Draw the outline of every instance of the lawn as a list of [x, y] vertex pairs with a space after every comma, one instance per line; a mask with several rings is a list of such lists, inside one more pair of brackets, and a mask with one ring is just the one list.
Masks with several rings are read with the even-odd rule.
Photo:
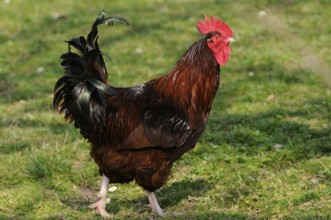
[[[100, 27], [100, 48], [112, 58], [107, 63], [110, 82], [117, 86], [129, 86], [139, 84], [169, 71], [188, 47], [201, 37], [196, 28], [196, 23], [206, 15], [213, 15], [226, 21], [231, 27], [237, 42], [232, 44], [232, 53], [229, 61], [221, 71], [221, 85], [213, 105], [208, 126], [196, 147], [175, 163], [171, 180], [155, 194], [167, 215], [166, 219], [331, 219], [331, 75], [330, 71], [331, 57], [331, 4], [326, 0], [313, 1], [277, 0], [240, 1], [208, 0], [149, 1], [145, 0], [112, 1], [46, 1], [2, 0], [0, 4], [0, 148], [0, 219], [101, 219], [88, 206], [93, 203], [100, 184], [100, 178], [97, 167], [89, 156], [89, 146], [74, 127], [65, 123], [62, 117], [53, 110], [52, 104], [53, 90], [55, 83], [62, 73], [59, 56], [67, 50], [65, 40], [87, 34], [93, 21], [101, 10], [113, 15], [121, 15], [129, 20], [131, 26]], [[120, 185], [116, 184], [118, 190], [110, 194], [111, 201], [106, 209], [115, 219], [152, 219], [145, 192], [133, 183]]]

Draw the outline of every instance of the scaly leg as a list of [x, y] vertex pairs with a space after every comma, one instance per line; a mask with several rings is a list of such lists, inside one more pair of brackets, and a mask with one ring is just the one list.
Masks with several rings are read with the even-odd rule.
[[151, 205], [153, 214], [157, 215], [158, 216], [164, 216], [164, 215], [163, 211], [159, 205], [154, 193], [149, 191], [145, 190], [147, 196], [149, 200], [150, 204]]
[[104, 218], [108, 218], [110, 217], [108, 213], [107, 213], [105, 209], [106, 205], [107, 187], [108, 189], [109, 179], [104, 175], [103, 174], [102, 181], [100, 191], [97, 196], [97, 197], [101, 199], [97, 202], [89, 206], [91, 208], [92, 208], [96, 209], [97, 213], [98, 213]]

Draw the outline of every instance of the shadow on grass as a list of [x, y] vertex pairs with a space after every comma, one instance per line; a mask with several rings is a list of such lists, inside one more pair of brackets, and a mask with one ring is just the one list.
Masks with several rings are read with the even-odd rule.
[[215, 183], [206, 181], [207, 180], [201, 179], [193, 180], [187, 179], [189, 180], [183, 180], [179, 182], [175, 182], [170, 185], [167, 185], [163, 188], [156, 192], [156, 194], [158, 197], [163, 207], [171, 207], [176, 205], [181, 201], [187, 199], [189, 198], [187, 197], [198, 197], [202, 196], [208, 191], [213, 188], [213, 187]]
[[23, 150], [30, 148], [30, 144], [26, 141], [18, 141], [18, 142], [1, 146], [0, 149], [0, 154], [9, 154], [21, 151], [25, 151]]
[[[173, 206], [177, 205], [181, 201], [189, 197], [199, 197], [212, 188], [214, 184], [202, 179], [197, 180], [184, 180], [180, 182], [176, 182], [159, 190], [155, 193], [162, 208], [166, 209]], [[150, 212], [151, 210], [148, 206], [149, 203], [145, 195], [136, 199], [130, 200], [124, 200], [120, 199], [109, 204], [108, 209], [111, 212], [115, 214], [119, 212], [119, 210], [126, 206], [131, 207], [138, 212], [143, 212], [147, 211]]]
[[[307, 157], [318, 154], [331, 154], [331, 126], [327, 126], [331, 123], [331, 105], [324, 100], [320, 99], [305, 100], [302, 108], [297, 108], [293, 110], [289, 110], [290, 106], [283, 108], [277, 108], [264, 112], [253, 114], [229, 114], [216, 117], [214, 116], [210, 118], [208, 126], [209, 132], [205, 133], [201, 140], [203, 142], [209, 142], [218, 145], [228, 144], [234, 147], [249, 149], [263, 148], [270, 151], [276, 144], [280, 145], [289, 150], [296, 150], [302, 152], [301, 156]], [[307, 123], [309, 121], [313, 124], [315, 119], [324, 121], [325, 126], [313, 126]], [[307, 122], [301, 122], [302, 119]]]
[[213, 118], [210, 122], [216, 124], [210, 126], [212, 131], [207, 135], [204, 136], [203, 140], [217, 145], [228, 144], [234, 147], [253, 148], [265, 148], [269, 150], [277, 144], [279, 144], [291, 150], [299, 149], [306, 150], [307, 157], [310, 153], [317, 154], [319, 153], [324, 154], [331, 154], [331, 127], [328, 127], [317, 129], [312, 128], [308, 125], [302, 124], [295, 122], [279, 120], [275, 119], [273, 115], [268, 116], [263, 113], [254, 116], [236, 115], [229, 115], [217, 119]]
[[[213, 188], [214, 184], [202, 179], [197, 180], [184, 180], [180, 182], [176, 182], [169, 185], [156, 192], [157, 197], [161, 207], [171, 216], [172, 212], [167, 209], [176, 205], [182, 201], [191, 197], [196, 198], [204, 195], [204, 193]], [[131, 208], [138, 213], [151, 213], [151, 208], [149, 207], [149, 203], [147, 198], [144, 194], [136, 199], [130, 199], [126, 200], [123, 196], [117, 198], [115, 197], [113, 198], [111, 203], [107, 205], [107, 211], [112, 214], [117, 214], [126, 207]], [[94, 202], [93, 199], [85, 197], [86, 198], [78, 197], [69, 198], [61, 199], [62, 203], [79, 210], [83, 211], [89, 209], [88, 206]], [[222, 215], [219, 213], [208, 213], [203, 216], [216, 217]], [[179, 214], [179, 219], [181, 216], [185, 217], [185, 213]], [[91, 194], [96, 194], [91, 191]], [[192, 213], [192, 209], [191, 211], [188, 213]]]

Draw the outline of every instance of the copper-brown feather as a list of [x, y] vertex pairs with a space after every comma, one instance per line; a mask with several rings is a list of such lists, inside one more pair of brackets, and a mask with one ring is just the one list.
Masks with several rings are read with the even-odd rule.
[[110, 178], [110, 182], [128, 182], [134, 180], [141, 186], [149, 191], [153, 191], [161, 187], [167, 180], [173, 162], [194, 146], [205, 128], [212, 102], [219, 85], [219, 67], [206, 44], [206, 38], [202, 38], [189, 49], [167, 75], [150, 81], [142, 85], [130, 88], [114, 88], [118, 95], [108, 97], [107, 102], [114, 110], [109, 112], [106, 118], [106, 126], [102, 140], [91, 140], [92, 146], [91, 155], [99, 166], [101, 172]]
[[[100, 173], [106, 175], [112, 183], [129, 182], [135, 180], [137, 184], [149, 191], [155, 191], [166, 183], [173, 163], [185, 153], [194, 147], [205, 128], [213, 100], [219, 85], [219, 66], [216, 61], [213, 53], [207, 45], [207, 39], [211, 36], [206, 36], [196, 42], [188, 49], [169, 73], [144, 84], [128, 88], [116, 88], [108, 85], [106, 68], [97, 44], [97, 36], [95, 42], [88, 41], [86, 48], [94, 48], [98, 55], [96, 59], [85, 60], [91, 51], [78, 55], [89, 64], [85, 66], [72, 61], [74, 52], [70, 51], [61, 57], [65, 60], [61, 64], [69, 71], [73, 70], [92, 73], [90, 77], [94, 76], [111, 90], [114, 94], [107, 93], [105, 89], [91, 89], [90, 83], [86, 86], [87, 90], [79, 90], [79, 85], [85, 85], [87, 81], [78, 77], [77, 79], [68, 74], [60, 79], [56, 86], [54, 102], [55, 108], [66, 114], [66, 118], [74, 121], [76, 127], [80, 129], [81, 133], [92, 144], [91, 155], [99, 167]], [[89, 111], [84, 112], [79, 105], [73, 104], [85, 92], [89, 93], [88, 105]], [[97, 34], [96, 24], [93, 30], [95, 35]], [[106, 99], [106, 103], [102, 102], [102, 97]]]

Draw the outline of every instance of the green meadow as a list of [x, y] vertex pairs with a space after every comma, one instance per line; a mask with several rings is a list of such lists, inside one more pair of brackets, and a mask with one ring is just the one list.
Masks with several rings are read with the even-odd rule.
[[[66, 124], [61, 116], [54, 111], [52, 103], [54, 85], [63, 72], [60, 55], [68, 50], [65, 40], [87, 34], [98, 13], [104, 10], [110, 15], [121, 15], [130, 22], [130, 26], [100, 27], [99, 47], [112, 59], [106, 61], [111, 84], [117, 86], [133, 86], [167, 73], [186, 50], [201, 37], [195, 25], [205, 15], [212, 15], [226, 21], [232, 28], [236, 42], [232, 44], [232, 54], [226, 66], [221, 69], [221, 85], [213, 104], [207, 128], [196, 147], [175, 163], [172, 176], [168, 183], [155, 193], [168, 219], [331, 219], [331, 19], [331, 5], [329, 1], [289, 0], [228, 1], [222, 0], [180, 0], [174, 1], [156, 0], [98, 1], [0, 0], [0, 219], [102, 219], [87, 206], [95, 202], [101, 179], [96, 165], [89, 155], [89, 146], [72, 124]], [[113, 219], [159, 219], [152, 216], [148, 201], [142, 189], [134, 183], [126, 184], [111, 184], [118, 187], [117, 191], [109, 193], [110, 201], [106, 209]]]

